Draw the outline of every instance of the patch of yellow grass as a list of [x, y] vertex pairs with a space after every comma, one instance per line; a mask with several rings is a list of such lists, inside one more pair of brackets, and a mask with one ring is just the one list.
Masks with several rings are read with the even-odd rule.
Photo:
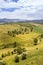
[[3, 53], [7, 53], [9, 51], [10, 52], [14, 50], [14, 48], [8, 48], [0, 50], [0, 55]]
[[29, 40], [37, 37], [39, 34], [34, 32], [32, 32], [28, 34], [21, 34], [16, 37], [22, 38], [20, 39], [27, 41], [25, 40]]
[[16, 24], [7, 24], [3, 25], [0, 25], [0, 33], [4, 33], [8, 31], [11, 31], [15, 29], [18, 29], [20, 26]]

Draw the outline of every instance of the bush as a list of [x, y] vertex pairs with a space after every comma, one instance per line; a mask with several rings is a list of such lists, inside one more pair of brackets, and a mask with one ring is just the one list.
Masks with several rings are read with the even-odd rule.
[[6, 52], [5, 55], [4, 53], [5, 57], [7, 56]]
[[7, 54], [5, 52], [3, 55], [2, 53], [2, 58], [7, 56]]
[[2, 58], [5, 57], [5, 54], [2, 54]]
[[23, 52], [21, 47], [18, 47], [17, 49], [17, 53], [20, 54]]
[[38, 48], [35, 49], [38, 50]]
[[26, 53], [26, 49], [25, 48], [22, 49], [24, 53], [25, 51]]
[[12, 35], [11, 31], [8, 31], [8, 35], [12, 36], [10, 35]]
[[6, 65], [6, 63], [4, 62], [0, 62], [0, 65]]
[[13, 55], [14, 53], [12, 50], [11, 54]]
[[37, 45], [37, 43], [34, 43], [34, 45]]
[[43, 34], [41, 34], [41, 38], [43, 38]]
[[14, 34], [12, 34], [12, 37], [16, 37], [16, 35]]
[[24, 52], [22, 55], [22, 60], [26, 59], [26, 54]]
[[8, 51], [7, 55], [10, 56], [10, 52]]
[[17, 42], [14, 42], [14, 47], [18, 46], [17, 45]]
[[27, 30], [27, 28], [25, 28], [24, 31], [25, 33]]
[[8, 45], [6, 44], [5, 43], [4, 48], [8, 48]]
[[0, 55], [0, 60], [2, 60], [2, 57]]
[[14, 49], [14, 52], [18, 51], [16, 50], [18, 49]]
[[34, 45], [37, 45], [38, 39], [36, 37], [34, 40]]
[[15, 62], [19, 62], [19, 56], [17, 54], [15, 57]]
[[33, 31], [33, 27], [31, 27], [31, 33]]
[[17, 53], [17, 49], [14, 49], [14, 53]]

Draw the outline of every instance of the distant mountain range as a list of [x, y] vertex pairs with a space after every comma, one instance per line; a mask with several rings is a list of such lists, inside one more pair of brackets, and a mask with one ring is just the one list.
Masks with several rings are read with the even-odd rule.
[[15, 22], [43, 22], [43, 20], [28, 20], [16, 19], [9, 19], [3, 18], [5, 19], [0, 19], [0, 23], [4, 23]]
[[0, 19], [0, 23], [4, 23], [11, 22], [17, 22], [21, 20], [17, 19], [7, 19], [3, 18], [5, 19]]

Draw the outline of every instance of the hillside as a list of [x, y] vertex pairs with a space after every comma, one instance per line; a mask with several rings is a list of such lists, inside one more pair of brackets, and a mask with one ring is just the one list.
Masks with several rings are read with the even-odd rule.
[[[0, 25], [0, 61], [1, 61], [0, 63], [2, 62], [2, 65], [3, 65], [3, 62], [7, 63], [5, 65], [43, 65], [43, 61], [42, 61], [43, 60], [43, 25], [38, 23], [38, 24], [33, 22], [15, 22], [15, 23], [10, 23], [8, 24], [6, 23], [6, 24], [2, 24]], [[26, 53], [27, 57], [25, 60], [21, 60], [21, 58], [23, 53]], [[19, 56], [20, 61], [17, 63], [14, 61], [16, 55], [18, 55]], [[18, 51], [18, 47], [22, 47], [19, 49], [19, 51], [22, 51], [22, 53], [20, 55], [17, 54]], [[16, 49], [16, 51], [14, 51]], [[4, 55], [4, 56], [3, 55]], [[0, 65], [1, 65], [1, 64]]]

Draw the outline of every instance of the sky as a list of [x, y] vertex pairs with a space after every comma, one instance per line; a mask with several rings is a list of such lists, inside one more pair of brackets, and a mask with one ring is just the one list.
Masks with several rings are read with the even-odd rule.
[[0, 0], [0, 19], [6, 18], [11, 19], [23, 19], [30, 20], [43, 19], [43, 0]]

